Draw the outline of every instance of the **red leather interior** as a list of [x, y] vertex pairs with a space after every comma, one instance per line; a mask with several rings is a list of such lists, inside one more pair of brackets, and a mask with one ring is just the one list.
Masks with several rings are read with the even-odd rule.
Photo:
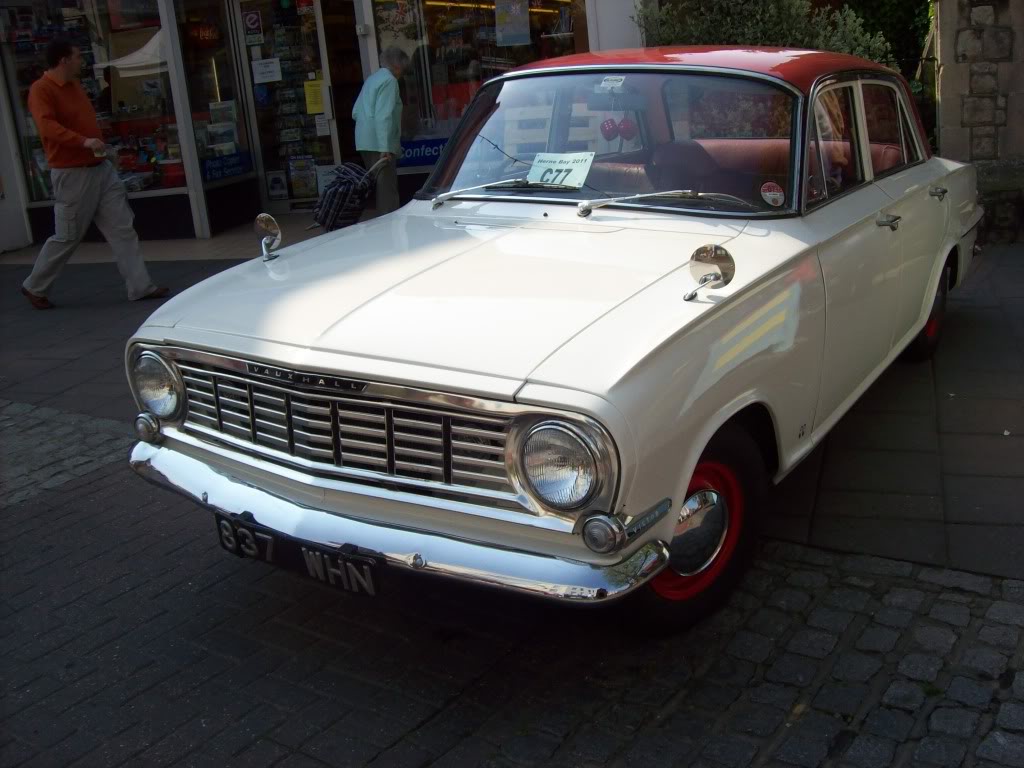
[[693, 141], [675, 141], [657, 146], [647, 159], [636, 157], [633, 162], [597, 160], [592, 166], [586, 182], [589, 187], [613, 194], [627, 195], [658, 190], [681, 189], [726, 192], [757, 201], [761, 185], [768, 181], [775, 181], [787, 189], [788, 185], [790, 144], [788, 139], [708, 139]]
[[879, 144], [873, 143], [870, 145], [872, 158], [872, 165], [875, 176], [883, 173], [899, 165], [903, 164], [903, 153], [899, 146], [892, 144]]
[[585, 182], [587, 186], [599, 191], [614, 194], [635, 194], [654, 191], [654, 187], [648, 177], [646, 165], [642, 163], [612, 162], [596, 162], [592, 165]]
[[[626, 195], [660, 190], [679, 189], [726, 192], [754, 202], [760, 200], [760, 188], [765, 182], [774, 181], [788, 191], [791, 160], [789, 139], [769, 138], [740, 138], [736, 139], [706, 139], [666, 143], [655, 148], [649, 159], [634, 157], [628, 161], [595, 161], [585, 182], [589, 187], [615, 195]], [[898, 145], [875, 143], [870, 144], [874, 174], [878, 175], [903, 163], [902, 151]], [[825, 141], [824, 145], [834, 164], [841, 168], [850, 169], [849, 144], [841, 141]], [[812, 151], [810, 172], [815, 175], [818, 171], [817, 153]], [[850, 178], [843, 179], [842, 188], [854, 185], [858, 181], [851, 172]]]
[[714, 159], [720, 168], [747, 173], [784, 174], [788, 172], [790, 163], [790, 139], [754, 138], [740, 139], [703, 139], [698, 141]]

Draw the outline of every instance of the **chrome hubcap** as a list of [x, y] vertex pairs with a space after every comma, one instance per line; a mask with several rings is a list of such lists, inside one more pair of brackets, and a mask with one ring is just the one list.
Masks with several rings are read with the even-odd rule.
[[669, 567], [680, 576], [692, 576], [701, 573], [713, 562], [721, 550], [728, 530], [728, 512], [725, 499], [718, 493], [712, 490], [700, 490], [689, 497], [680, 510], [673, 538], [669, 545]]

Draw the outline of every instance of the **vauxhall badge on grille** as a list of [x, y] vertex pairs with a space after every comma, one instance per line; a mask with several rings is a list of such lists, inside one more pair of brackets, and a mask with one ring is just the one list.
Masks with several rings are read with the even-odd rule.
[[250, 375], [302, 387], [306, 387], [353, 393], [363, 392], [367, 388], [367, 383], [336, 377], [318, 374], [298, 372], [257, 363], [247, 363], [247, 370]]

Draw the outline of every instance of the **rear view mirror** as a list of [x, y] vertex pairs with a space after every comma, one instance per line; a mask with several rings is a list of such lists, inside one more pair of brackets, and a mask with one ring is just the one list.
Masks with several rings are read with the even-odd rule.
[[691, 301], [696, 298], [699, 289], [704, 286], [717, 287], [724, 287], [732, 281], [735, 275], [736, 267], [734, 259], [726, 249], [718, 245], [705, 245], [697, 249], [693, 254], [689, 263], [689, 268], [692, 276], [697, 282], [697, 286], [683, 297], [685, 301]]
[[276, 255], [271, 253], [281, 246], [282, 238], [282, 232], [280, 227], [272, 215], [266, 213], [260, 213], [256, 218], [254, 226], [254, 230], [261, 239], [261, 247], [264, 262], [276, 258]]

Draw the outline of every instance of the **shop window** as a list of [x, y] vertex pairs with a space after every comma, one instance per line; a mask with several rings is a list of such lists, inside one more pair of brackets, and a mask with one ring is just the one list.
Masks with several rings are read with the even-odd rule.
[[[446, 0], [405, 0], [372, 3], [379, 52], [396, 45], [410, 55], [410, 66], [401, 84], [403, 106], [401, 167], [421, 167], [432, 165], [484, 81], [529, 62], [589, 50], [586, 35], [585, 0], [484, 0], [480, 2], [450, 2]], [[521, 131], [520, 136], [505, 135], [524, 152], [536, 152], [545, 131], [550, 129], [543, 116], [531, 119], [524, 113], [517, 126], [506, 120], [505, 131]]]
[[281, 2], [274, 0], [242, 0], [238, 5], [244, 39], [243, 58], [251, 91], [253, 110], [253, 135], [258, 144], [265, 194], [271, 200], [299, 202], [304, 205], [315, 202], [318, 194], [318, 168], [333, 167], [335, 159], [326, 104], [324, 67], [320, 44], [320, 31], [313, 0]]
[[254, 166], [244, 119], [244, 103], [236, 74], [228, 30], [227, 6], [202, 0], [178, 0], [175, 4], [182, 50], [182, 57], [202, 181], [208, 185], [245, 176], [253, 171]]
[[184, 187], [186, 183], [168, 73], [169, 43], [161, 26], [156, 0], [99, 0], [89, 3], [30, 4], [0, 9], [0, 44], [14, 108], [17, 131], [32, 201], [52, 199], [49, 169], [38, 133], [27, 107], [28, 89], [46, 70], [45, 52], [48, 42], [56, 36], [64, 36], [81, 49], [83, 64], [81, 83], [93, 104], [105, 141], [112, 147], [112, 157], [129, 193]]

